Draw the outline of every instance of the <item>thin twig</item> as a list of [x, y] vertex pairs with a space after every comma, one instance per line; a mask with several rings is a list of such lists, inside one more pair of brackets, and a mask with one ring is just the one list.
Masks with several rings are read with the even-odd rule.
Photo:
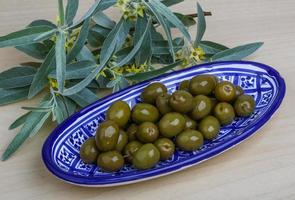
[[[199, 16], [197, 15], [199, 14], [195, 13], [193, 14], [187, 14], [186, 16], [194, 17], [194, 18]], [[204, 16], [212, 16], [212, 14], [209, 10], [209, 12], [204, 12]]]

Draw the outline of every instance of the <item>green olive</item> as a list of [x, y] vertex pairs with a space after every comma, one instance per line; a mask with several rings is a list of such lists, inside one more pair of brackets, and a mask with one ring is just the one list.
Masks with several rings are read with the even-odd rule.
[[185, 128], [185, 119], [182, 114], [174, 112], [173, 112], [165, 114], [160, 120], [159, 123], [159, 128], [161, 135], [163, 135], [165, 137], [170, 138], [177, 135], [178, 134]]
[[237, 115], [242, 117], [246, 117], [251, 115], [254, 111], [256, 105], [255, 101], [253, 97], [249, 95], [240, 95], [237, 99], [234, 104], [234, 108]]
[[215, 138], [219, 132], [220, 128], [220, 124], [217, 118], [216, 118], [212, 116], [207, 116], [200, 121], [199, 126], [199, 131], [201, 132], [205, 139], [211, 140]]
[[219, 102], [214, 109], [214, 113], [215, 117], [219, 120], [222, 125], [226, 125], [232, 123], [235, 117], [235, 114], [234, 109], [231, 104], [224, 102]]
[[147, 103], [154, 104], [158, 95], [165, 93], [167, 93], [167, 89], [166, 86], [161, 83], [157, 82], [153, 83], [152, 83], [146, 87], [143, 91], [141, 95], [141, 98], [142, 102]]
[[236, 95], [235, 87], [231, 82], [227, 81], [220, 81], [222, 82], [218, 83], [215, 89], [215, 95], [216, 99], [222, 102], [230, 102], [235, 99]]
[[126, 102], [122, 101], [119, 100], [119, 101], [114, 102], [109, 108], [107, 111], [106, 115], [107, 119], [111, 120], [115, 122], [121, 127], [125, 127], [125, 126], [129, 120], [131, 113], [131, 111], [129, 106]]
[[135, 140], [130, 142], [125, 146], [125, 147], [123, 151], [124, 156], [128, 162], [132, 163], [133, 157], [136, 151], [140, 150], [139, 149], [143, 144]]
[[113, 121], [109, 120], [106, 121], [101, 123], [99, 127], [95, 136], [96, 144], [99, 150], [102, 151], [107, 151], [114, 150], [116, 146], [118, 140], [119, 134], [119, 128], [117, 124]]
[[196, 129], [197, 127], [197, 122], [186, 115], [183, 115], [185, 119], [186, 123], [185, 121], [185, 129]]
[[189, 86], [189, 90], [192, 95], [207, 95], [211, 94], [211, 93], [214, 89], [216, 85], [217, 81], [216, 77], [212, 75], [198, 75], [194, 77], [193, 77], [190, 82]]
[[178, 87], [178, 90], [182, 90], [189, 91], [189, 88], [190, 80], [185, 80], [181, 82]]
[[170, 158], [173, 154], [175, 150], [175, 146], [172, 140], [171, 140], [167, 138], [160, 138], [156, 140], [154, 144], [156, 146], [160, 153], [160, 159], [162, 160], [166, 160]]
[[183, 113], [187, 113], [187, 112], [191, 111], [194, 106], [193, 100], [193, 96], [188, 92], [183, 90], [178, 90], [174, 92], [170, 98], [169, 101], [170, 106], [177, 112]]
[[172, 112], [173, 110], [169, 104], [169, 100], [171, 96], [171, 95], [164, 93], [159, 95], [158, 96], [156, 100], [156, 105], [160, 113], [163, 115], [167, 113]]
[[136, 138], [140, 141], [144, 143], [149, 143], [153, 142], [157, 139], [159, 135], [159, 131], [157, 125], [151, 122], [144, 122], [138, 126], [138, 129], [136, 134]]
[[114, 172], [119, 170], [123, 167], [124, 163], [124, 159], [122, 155], [119, 152], [115, 151], [109, 151], [107, 152], [101, 153], [98, 157], [97, 161], [97, 165], [104, 171], [110, 172]]
[[138, 127], [137, 125], [133, 123], [133, 124], [130, 125], [127, 129], [128, 140], [129, 142], [135, 140], [136, 140], [136, 134]]
[[192, 119], [197, 120], [199, 120], [203, 118], [209, 114], [211, 112], [212, 106], [211, 102], [212, 102], [210, 98], [204, 95], [199, 95], [194, 98], [194, 107], [191, 113], [191, 115]]
[[115, 150], [119, 152], [123, 152], [122, 151], [127, 143], [128, 143], [128, 136], [126, 132], [124, 130], [120, 129], [119, 134], [118, 140], [116, 145]]
[[176, 137], [176, 144], [181, 150], [188, 151], [193, 151], [201, 147], [202, 146], [204, 141], [203, 136], [199, 131], [195, 130], [188, 129], [186, 130], [185, 130]]
[[235, 99], [237, 99], [240, 95], [244, 94], [244, 90], [239, 86], [236, 85], [235, 88]]
[[150, 104], [142, 103], [137, 103], [132, 110], [132, 115], [131, 113], [132, 119], [133, 121], [137, 123], [148, 122], [156, 122], [159, 118], [159, 113], [158, 109], [154, 106]]
[[84, 162], [90, 164], [95, 163], [99, 154], [99, 152], [96, 146], [95, 140], [92, 136], [92, 138], [87, 139], [82, 145], [80, 149], [80, 157], [83, 161]]
[[142, 170], [151, 168], [153, 167], [159, 162], [160, 158], [160, 153], [158, 149], [152, 144], [151, 143], [147, 143], [142, 146], [141, 147], [134, 155], [133, 160], [133, 164], [135, 168], [140, 169]]

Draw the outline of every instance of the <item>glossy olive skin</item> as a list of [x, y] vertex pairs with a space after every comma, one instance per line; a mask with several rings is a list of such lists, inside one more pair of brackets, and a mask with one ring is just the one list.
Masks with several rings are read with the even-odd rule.
[[189, 88], [190, 80], [185, 80], [181, 82], [178, 87], [178, 90], [182, 90], [189, 91]]
[[157, 99], [156, 100], [156, 106], [161, 114], [163, 115], [167, 113], [172, 112], [173, 110], [169, 104], [169, 100], [171, 96], [171, 95], [164, 93], [166, 94], [162, 94], [158, 95]]
[[156, 146], [160, 153], [160, 160], [166, 160], [170, 158], [173, 154], [175, 150], [175, 146], [172, 140], [171, 140], [167, 138], [161, 138], [157, 139], [154, 143], [155, 147]]
[[133, 157], [136, 151], [138, 151], [143, 144], [135, 140], [130, 142], [125, 146], [125, 147], [123, 151], [124, 156], [127, 161], [131, 163], [132, 163]]
[[201, 120], [199, 124], [199, 128], [198, 128], [200, 132], [201, 132], [205, 139], [211, 140], [215, 138], [219, 132], [220, 130], [220, 124], [217, 118], [216, 118], [212, 116], [207, 116]]
[[142, 102], [152, 104], [154, 104], [158, 95], [165, 93], [167, 93], [167, 89], [166, 86], [159, 82], [154, 82], [156, 83], [152, 83], [145, 88], [141, 94], [141, 98]]
[[128, 136], [128, 140], [129, 142], [135, 140], [136, 140], [136, 134], [138, 127], [138, 125], [137, 125], [133, 123], [134, 124], [132, 124], [127, 128], [126, 132]]
[[122, 155], [119, 152], [115, 151], [109, 151], [107, 152], [101, 153], [98, 157], [97, 161], [97, 165], [104, 171], [110, 172], [114, 172], [119, 170], [123, 167], [124, 163], [124, 159]]
[[199, 95], [194, 98], [194, 107], [192, 111], [191, 112], [191, 118], [195, 120], [199, 120], [203, 118], [208, 115], [211, 111], [212, 107], [212, 102], [210, 98], [204, 95]]
[[182, 90], [178, 90], [174, 92], [170, 98], [169, 101], [170, 106], [172, 107], [174, 111], [181, 113], [186, 113], [190, 111], [191, 111], [194, 106], [193, 97], [189, 92]]
[[134, 154], [133, 161], [132, 161], [135, 168], [142, 170], [151, 168], [153, 167], [159, 162], [160, 158], [160, 153], [158, 149], [152, 143], [149, 143], [145, 144]]
[[131, 111], [129, 106], [126, 102], [122, 101], [119, 100], [119, 101], [114, 102], [109, 108], [106, 113], [106, 115], [107, 119], [111, 120], [115, 122], [120, 126], [118, 127], [126, 127], [124, 126], [128, 123], [131, 113]]
[[115, 150], [119, 152], [123, 152], [122, 151], [127, 143], [128, 143], [128, 136], [126, 132], [124, 130], [120, 129], [119, 134], [118, 140], [116, 145]]
[[240, 95], [237, 99], [234, 104], [234, 108], [237, 115], [242, 117], [246, 117], [251, 115], [254, 111], [256, 104], [254, 98], [250, 95]]
[[159, 135], [159, 131], [158, 126], [151, 122], [142, 122], [138, 127], [138, 129], [136, 133], [136, 138], [140, 141], [144, 143], [151, 143], [155, 141], [158, 137]]
[[95, 163], [99, 154], [99, 151], [96, 146], [95, 140], [92, 136], [92, 138], [87, 139], [82, 145], [80, 149], [80, 157], [83, 161], [84, 162], [90, 164]]
[[101, 123], [96, 133], [95, 137], [97, 148], [101, 151], [107, 151], [114, 150], [116, 146], [119, 136], [119, 127], [114, 121], [108, 120]]
[[214, 109], [214, 115], [219, 121], [222, 125], [227, 125], [231, 123], [234, 119], [235, 117], [235, 112], [233, 106], [231, 104], [224, 102], [219, 102]]
[[173, 112], [165, 114], [160, 120], [158, 125], [161, 135], [165, 137], [170, 138], [177, 135], [178, 134], [185, 128], [185, 119], [182, 114], [174, 112]]
[[186, 123], [185, 121], [185, 128], [183, 129], [196, 129], [197, 127], [197, 122], [186, 115], [183, 115], [185, 119]]
[[215, 92], [215, 96], [218, 101], [225, 102], [230, 102], [234, 100], [236, 96], [235, 86], [230, 82], [228, 81], [222, 81], [216, 85]]
[[139, 124], [139, 123], [146, 122], [156, 122], [159, 118], [159, 113], [158, 109], [154, 106], [150, 104], [142, 103], [137, 103], [132, 110], [132, 115], [131, 113], [132, 119], [133, 121]]
[[217, 81], [216, 77], [212, 75], [198, 75], [194, 77], [193, 77], [190, 82], [189, 86], [189, 90], [192, 95], [207, 95], [211, 94], [214, 89], [216, 85]]
[[203, 136], [199, 131], [195, 130], [188, 129], [186, 130], [185, 130], [176, 137], [176, 144], [181, 150], [186, 151], [193, 151], [201, 147], [202, 146], [204, 141]]
[[239, 97], [240, 95], [244, 94], [244, 90], [239, 86], [236, 85], [235, 88], [235, 99]]

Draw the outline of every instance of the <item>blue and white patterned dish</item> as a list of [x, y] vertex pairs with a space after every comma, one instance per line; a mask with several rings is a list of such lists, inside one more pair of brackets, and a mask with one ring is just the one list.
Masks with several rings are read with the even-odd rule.
[[[276, 70], [263, 64], [253, 62], [237, 61], [231, 61], [229, 62], [220, 62], [204, 64], [166, 74], [148, 81], [143, 82], [106, 97], [88, 106], [67, 119], [52, 132], [44, 144], [42, 151], [42, 157], [46, 166], [56, 177], [70, 183], [84, 186], [103, 187], [127, 184], [151, 179], [178, 171], [197, 164], [213, 157], [229, 149], [243, 141], [253, 134], [268, 121], [281, 104], [285, 93], [285, 84], [283, 79]], [[152, 169], [140, 171], [127, 164], [118, 172], [114, 173], [106, 173], [102, 171], [96, 166], [83, 163], [79, 156], [79, 149], [83, 142], [89, 137], [93, 136], [98, 126], [104, 119], [106, 109], [115, 101], [119, 99], [126, 101], [131, 107], [139, 101], [139, 96], [143, 88], [152, 82], [159, 81], [165, 84], [170, 92], [173, 92], [181, 81], [191, 78], [198, 74], [213, 74], [224, 80], [228, 80], [242, 87], [246, 93], [254, 96], [257, 105], [254, 113], [248, 118], [238, 118], [231, 124], [222, 128], [217, 138], [210, 142], [205, 142], [204, 146], [199, 150], [192, 152], [176, 151], [172, 158], [164, 162], [160, 162]]]

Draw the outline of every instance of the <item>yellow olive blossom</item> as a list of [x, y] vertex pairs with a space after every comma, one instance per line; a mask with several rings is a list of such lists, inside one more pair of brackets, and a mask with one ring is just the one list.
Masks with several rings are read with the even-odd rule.
[[52, 89], [57, 90], [58, 90], [58, 85], [57, 80], [52, 78], [48, 78], [49, 80], [49, 84]]
[[196, 60], [194, 61], [199, 62], [204, 59], [205, 59], [205, 52], [199, 47], [197, 48], [191, 48], [190, 58]]
[[141, 5], [143, 4], [138, 3], [136, 4], [135, 5], [135, 12], [137, 16], [143, 17], [144, 16], [144, 12], [145, 6]]
[[190, 66], [191, 63], [189, 58], [183, 58], [181, 65], [182, 68], [186, 68], [186, 67]]

